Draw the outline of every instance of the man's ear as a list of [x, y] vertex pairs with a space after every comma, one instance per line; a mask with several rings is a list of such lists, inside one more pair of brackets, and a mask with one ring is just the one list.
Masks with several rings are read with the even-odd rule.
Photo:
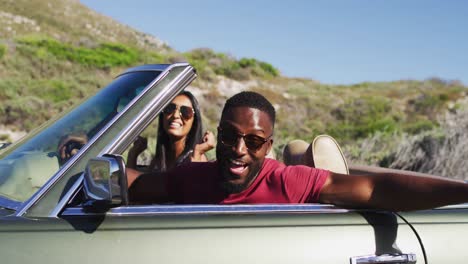
[[272, 151], [273, 141], [273, 139], [269, 139], [268, 143], [267, 141], [268, 147], [266, 153], [266, 155], [264, 156], [270, 157], [275, 156], [269, 153]]

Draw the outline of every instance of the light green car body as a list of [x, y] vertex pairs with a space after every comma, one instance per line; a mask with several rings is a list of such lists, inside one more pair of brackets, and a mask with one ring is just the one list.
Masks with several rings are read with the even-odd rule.
[[[380, 212], [369, 210], [349, 210], [321, 204], [293, 205], [272, 204], [252, 205], [160, 205], [100, 207], [85, 206], [83, 195], [83, 172], [89, 159], [108, 153], [121, 155], [135, 139], [173, 97], [193, 81], [196, 76], [194, 69], [188, 64], [181, 63], [170, 65], [149, 65], [131, 69], [117, 78], [124, 78], [136, 73], [146, 74], [157, 71], [152, 80], [149, 76], [143, 88], [134, 86], [127, 89], [138, 91], [125, 101], [120, 96], [112, 115], [93, 132], [88, 143], [73, 158], [62, 164], [57, 164], [57, 158], [43, 148], [21, 148], [33, 142], [42, 143], [41, 133], [61, 120], [52, 121], [20, 142], [5, 149], [0, 156], [0, 258], [2, 263], [202, 263], [370, 263], [378, 258], [383, 263], [417, 263], [445, 264], [467, 263], [468, 253], [465, 249], [468, 239], [468, 205], [457, 205], [430, 210], [400, 213]], [[73, 116], [73, 111], [64, 116]]]

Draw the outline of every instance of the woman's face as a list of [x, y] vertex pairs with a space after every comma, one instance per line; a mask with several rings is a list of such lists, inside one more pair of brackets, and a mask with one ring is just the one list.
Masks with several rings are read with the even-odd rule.
[[[186, 137], [190, 131], [193, 124], [194, 118], [193, 106], [189, 98], [185, 95], [177, 95], [171, 103], [166, 109], [175, 110], [173, 111], [163, 111], [163, 127], [165, 131], [169, 136], [169, 137], [174, 139], [179, 140]], [[189, 110], [192, 114], [190, 118], [184, 117], [183, 112]], [[171, 104], [176, 105], [175, 109]], [[182, 109], [180, 108], [187, 107], [189, 108]]]

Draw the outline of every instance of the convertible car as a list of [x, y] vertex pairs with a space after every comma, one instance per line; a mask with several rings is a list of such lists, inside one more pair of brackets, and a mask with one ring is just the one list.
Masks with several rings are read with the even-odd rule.
[[[1, 150], [0, 158], [0, 258], [2, 263], [192, 263], [321, 263], [420, 263], [443, 264], [468, 263], [468, 205], [464, 204], [421, 211], [398, 213], [382, 211], [345, 209], [326, 204], [194, 205], [160, 204], [134, 205], [128, 203], [125, 175], [125, 153], [138, 136], [147, 128], [169, 102], [196, 78], [196, 70], [186, 62], [168, 65], [146, 65], [129, 69], [116, 77], [114, 81], [81, 105], [39, 128], [20, 141]], [[57, 149], [63, 140], [71, 135], [80, 135], [87, 138], [86, 142], [66, 148], [78, 148], [77, 153], [65, 159]]]

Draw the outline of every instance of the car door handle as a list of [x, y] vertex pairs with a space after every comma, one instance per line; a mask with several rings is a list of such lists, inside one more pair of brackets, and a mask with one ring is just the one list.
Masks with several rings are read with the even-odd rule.
[[350, 260], [350, 264], [376, 264], [374, 263], [385, 264], [389, 263], [398, 264], [415, 264], [417, 260], [416, 255], [417, 254], [411, 253], [407, 254], [389, 254], [375, 255], [371, 255], [351, 257]]

